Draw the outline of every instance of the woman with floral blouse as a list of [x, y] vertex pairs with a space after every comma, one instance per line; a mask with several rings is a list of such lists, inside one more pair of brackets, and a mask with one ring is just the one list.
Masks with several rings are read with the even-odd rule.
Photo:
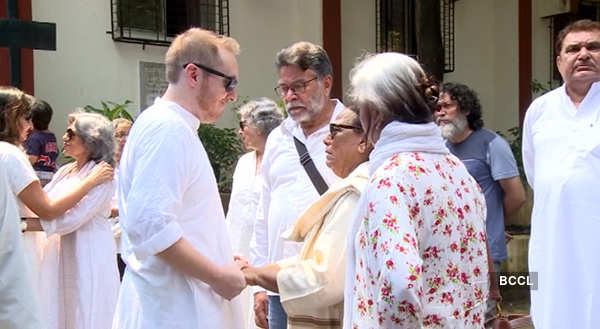
[[345, 285], [344, 329], [393, 328], [482, 328], [488, 292], [488, 270], [485, 234], [485, 200], [478, 186], [459, 159], [450, 154], [446, 148], [439, 129], [432, 121], [432, 110], [437, 98], [437, 88], [427, 78], [418, 63], [410, 57], [396, 53], [383, 53], [362, 60], [351, 72], [351, 100], [360, 110], [360, 116], [367, 138], [375, 146], [370, 156], [369, 182], [361, 197], [348, 242], [348, 262]]

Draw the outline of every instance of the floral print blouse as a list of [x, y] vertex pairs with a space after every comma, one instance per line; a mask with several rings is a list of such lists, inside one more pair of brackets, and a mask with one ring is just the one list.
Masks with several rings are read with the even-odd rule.
[[485, 232], [485, 199], [474, 179], [469, 175], [461, 161], [451, 154], [404, 152], [390, 157], [374, 172], [360, 202], [358, 230], [354, 240], [355, 256], [355, 272], [353, 294], [352, 327], [361, 328], [483, 328], [485, 305], [488, 293], [488, 271]]

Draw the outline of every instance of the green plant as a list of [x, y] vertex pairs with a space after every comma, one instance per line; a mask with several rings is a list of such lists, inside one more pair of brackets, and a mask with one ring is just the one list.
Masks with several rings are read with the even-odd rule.
[[522, 182], [526, 182], [526, 178], [523, 165], [522, 158], [522, 127], [515, 126], [507, 130], [506, 134], [499, 131], [495, 132], [505, 139], [508, 143], [515, 158], [519, 172]]
[[243, 145], [239, 139], [235, 128], [219, 128], [212, 124], [201, 124], [198, 130], [198, 135], [206, 151], [215, 175], [220, 192], [231, 192], [232, 175], [235, 164], [240, 156], [244, 151]]
[[102, 115], [106, 117], [111, 121], [117, 118], [124, 118], [130, 120], [132, 123], [134, 120], [131, 114], [127, 111], [127, 107], [133, 102], [129, 100], [126, 100], [121, 104], [109, 101], [101, 101], [101, 108], [97, 108], [90, 105], [86, 105], [83, 109], [87, 112], [97, 113]]

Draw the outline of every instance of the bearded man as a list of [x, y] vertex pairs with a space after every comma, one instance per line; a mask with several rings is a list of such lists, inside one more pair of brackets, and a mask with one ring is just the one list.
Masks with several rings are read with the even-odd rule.
[[[442, 87], [438, 105], [434, 114], [435, 120], [440, 127], [448, 149], [464, 163], [468, 171], [475, 179], [483, 191], [487, 205], [486, 232], [489, 249], [493, 263], [493, 270], [498, 274], [502, 262], [507, 259], [504, 218], [516, 212], [525, 201], [525, 194], [514, 156], [507, 142], [495, 133], [483, 127], [481, 107], [477, 94], [466, 85], [457, 83], [445, 83]], [[488, 310], [486, 317], [493, 315], [496, 301], [491, 299], [488, 303]]]

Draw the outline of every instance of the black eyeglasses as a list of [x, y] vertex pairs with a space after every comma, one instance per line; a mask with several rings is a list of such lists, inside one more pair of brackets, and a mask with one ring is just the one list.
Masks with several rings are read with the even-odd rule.
[[240, 121], [239, 122], [239, 126], [241, 130], [245, 130], [244, 129], [247, 125], [246, 121], [242, 121], [244, 120]]
[[290, 89], [294, 94], [299, 94], [304, 93], [308, 84], [313, 81], [317, 79], [318, 79], [318, 77], [314, 77], [314, 78], [304, 81], [296, 82], [289, 86], [284, 84], [279, 85], [274, 88], [275, 92], [281, 97], [283, 98], [287, 93]]
[[362, 132], [362, 128], [350, 125], [346, 125], [340, 124], [330, 123], [329, 126], [330, 131], [329, 136], [330, 134], [331, 139], [334, 139], [336, 135], [340, 132], [345, 129], [350, 129], [354, 130], [358, 132]]
[[229, 92], [236, 88], [238, 81], [235, 77], [227, 75], [221, 72], [201, 64], [195, 63], [188, 63], [183, 66], [185, 68], [187, 65], [192, 64], [205, 71], [212, 74], [222, 77], [226, 79], [224, 85], [225, 91]]
[[75, 131], [70, 128], [68, 128], [67, 130], [66, 128], [67, 141], [70, 141], [75, 135], [76, 137], [76, 135]]

